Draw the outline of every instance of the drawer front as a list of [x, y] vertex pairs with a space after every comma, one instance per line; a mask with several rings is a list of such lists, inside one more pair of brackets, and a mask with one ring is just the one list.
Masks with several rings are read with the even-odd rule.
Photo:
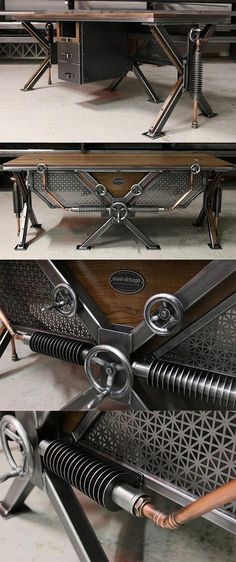
[[76, 43], [60, 42], [58, 42], [58, 60], [61, 62], [65, 62], [77, 64], [80, 64], [80, 44]]
[[59, 61], [58, 64], [58, 75], [59, 79], [74, 83], [80, 84], [81, 82], [81, 71], [80, 73], [81, 66], [77, 64], [67, 63], [69, 62], [63, 62]]

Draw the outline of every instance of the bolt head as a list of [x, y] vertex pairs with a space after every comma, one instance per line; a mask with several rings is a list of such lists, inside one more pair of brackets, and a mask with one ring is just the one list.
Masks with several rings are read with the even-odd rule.
[[170, 311], [166, 308], [162, 308], [159, 314], [159, 315], [162, 320], [166, 320], [170, 318]]

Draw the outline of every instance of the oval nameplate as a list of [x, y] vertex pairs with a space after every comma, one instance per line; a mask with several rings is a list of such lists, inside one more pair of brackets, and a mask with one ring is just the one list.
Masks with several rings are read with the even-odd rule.
[[112, 181], [113, 185], [123, 185], [125, 181], [123, 178], [121, 178], [117, 177], [119, 178], [114, 178]]
[[121, 270], [115, 272], [110, 275], [109, 282], [111, 287], [118, 292], [128, 294], [133, 294], [142, 291], [145, 286], [145, 280], [142, 275], [135, 271], [131, 270]]

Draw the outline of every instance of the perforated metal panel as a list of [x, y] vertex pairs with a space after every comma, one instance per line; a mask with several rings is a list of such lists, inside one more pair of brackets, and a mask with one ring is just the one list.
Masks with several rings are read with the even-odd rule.
[[[175, 487], [177, 492], [183, 490], [196, 497], [201, 496], [236, 477], [236, 413], [230, 411], [226, 412], [214, 411], [182, 411], [134, 412], [108, 411], [100, 416], [87, 431], [83, 439], [85, 443], [93, 446], [97, 451], [101, 451], [110, 455], [116, 460], [123, 462], [169, 483]], [[236, 520], [236, 502], [224, 507], [222, 511], [234, 515]]]
[[[76, 207], [83, 205], [89, 205], [102, 206], [102, 201], [90, 190], [88, 188], [82, 180], [79, 173], [73, 170], [68, 170], [64, 171], [51, 171], [46, 173], [46, 189], [52, 193], [65, 208]], [[50, 207], [59, 207], [60, 205], [53, 201], [43, 187], [42, 175], [36, 172], [34, 172], [29, 174], [29, 184], [31, 188], [41, 196]]]
[[218, 316], [201, 327], [195, 332], [181, 342], [171, 350], [161, 357], [165, 359], [182, 364], [205, 369], [212, 371], [236, 376], [236, 293], [234, 299], [235, 304], [231, 305], [228, 309]]
[[[46, 175], [46, 189], [52, 193], [64, 207], [68, 208], [73, 207], [78, 207], [82, 205], [93, 206], [102, 206], [102, 201], [94, 193], [89, 190], [81, 178], [79, 172], [72, 170], [66, 171], [49, 171]], [[132, 206], [144, 207], [157, 206], [161, 208], [170, 208], [176, 204], [190, 189], [190, 174], [187, 172], [173, 172], [165, 171], [158, 177], [156, 182], [132, 203]], [[39, 194], [51, 208], [59, 206], [44, 189], [43, 184], [42, 176], [36, 172], [29, 174], [29, 184], [33, 190]], [[194, 177], [193, 185], [191, 191], [184, 199], [179, 206], [184, 208], [188, 206], [192, 200], [200, 194], [204, 189], [206, 182], [206, 175], [200, 174]]]
[[[161, 208], [172, 208], [190, 189], [190, 174], [187, 172], [172, 172], [164, 171], [157, 179], [154, 185], [145, 191], [143, 195], [139, 196], [133, 204], [135, 206], [157, 206]], [[186, 208], [204, 189], [206, 179], [203, 174], [199, 174], [194, 177], [193, 184], [191, 192], [185, 197], [178, 207]]]
[[42, 308], [47, 304], [51, 303], [53, 286], [36, 262], [30, 261], [0, 261], [0, 307], [4, 312], [14, 326], [19, 326], [28, 328], [44, 330], [58, 334], [75, 337], [87, 341], [92, 341], [91, 336], [76, 314], [73, 318], [67, 318], [63, 317], [54, 309], [46, 312], [42, 312]]

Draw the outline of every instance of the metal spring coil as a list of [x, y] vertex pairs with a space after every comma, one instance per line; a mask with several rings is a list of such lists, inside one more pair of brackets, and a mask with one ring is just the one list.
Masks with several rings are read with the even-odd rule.
[[121, 509], [112, 501], [112, 492], [115, 485], [127, 483], [133, 483], [133, 478], [129, 473], [113, 467], [107, 462], [95, 458], [90, 454], [59, 440], [51, 443], [47, 448], [43, 457], [44, 465], [53, 473], [76, 488], [96, 502], [112, 512]]
[[83, 364], [82, 351], [86, 345], [84, 343], [80, 343], [75, 340], [55, 335], [52, 335], [45, 333], [36, 332], [31, 336], [29, 345], [31, 350], [38, 353], [56, 358], [64, 361], [73, 363], [78, 364]]
[[80, 205], [76, 207], [74, 207], [71, 209], [75, 212], [82, 213], [99, 213], [104, 211], [104, 210], [108, 212], [108, 208], [107, 210], [106, 206], [97, 206], [93, 205], [89, 206], [85, 205]]
[[212, 405], [216, 405], [227, 407], [234, 408], [236, 404], [236, 379], [223, 375], [214, 373], [191, 367], [187, 367], [162, 361], [160, 360], [153, 364], [147, 376], [147, 384], [153, 387], [175, 393], [187, 397], [204, 400]]
[[201, 94], [202, 93], [203, 83], [203, 64], [200, 50], [196, 49], [192, 67], [191, 82], [191, 90], [193, 94], [197, 96]]

